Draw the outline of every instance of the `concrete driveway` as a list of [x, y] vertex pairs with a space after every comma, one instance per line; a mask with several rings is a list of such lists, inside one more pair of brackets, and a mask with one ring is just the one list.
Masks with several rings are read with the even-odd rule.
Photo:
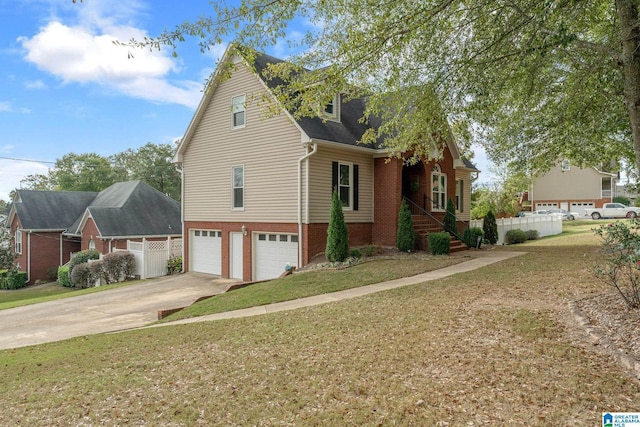
[[0, 310], [0, 349], [14, 348], [61, 340], [79, 336], [110, 332], [145, 326], [157, 320], [157, 311], [190, 305], [199, 297], [219, 294], [225, 292], [230, 285], [237, 282], [197, 273], [182, 274], [152, 279], [133, 285], [101, 292], [5, 310]]

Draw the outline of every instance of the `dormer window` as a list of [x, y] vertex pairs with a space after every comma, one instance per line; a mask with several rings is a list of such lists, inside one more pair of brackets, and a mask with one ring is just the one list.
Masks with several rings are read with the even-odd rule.
[[328, 102], [324, 107], [322, 113], [322, 117], [329, 120], [340, 121], [340, 95], [336, 94], [333, 99]]

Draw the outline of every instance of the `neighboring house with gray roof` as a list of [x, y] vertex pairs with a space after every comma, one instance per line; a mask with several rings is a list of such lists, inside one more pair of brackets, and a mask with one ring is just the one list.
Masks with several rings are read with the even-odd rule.
[[69, 261], [70, 254], [85, 249], [94, 248], [104, 254], [111, 252], [116, 248], [127, 249], [127, 240], [140, 241], [144, 239], [163, 239], [181, 236], [181, 224], [180, 203], [139, 180], [114, 184], [101, 192], [77, 192], [17, 190], [8, 219], [8, 225], [11, 229], [12, 243], [18, 256], [16, 261], [22, 271], [27, 271], [29, 282], [50, 279], [49, 271]]
[[349, 246], [382, 245], [395, 247], [397, 223], [403, 196], [414, 203], [417, 216], [442, 220], [445, 214], [447, 199], [456, 201], [459, 221], [469, 221], [471, 181], [478, 169], [463, 160], [451, 135], [442, 136], [444, 148], [441, 158], [409, 165], [398, 159], [390, 159], [387, 151], [381, 147], [358, 144], [368, 125], [360, 121], [365, 109], [365, 98], [344, 101], [339, 93], [319, 117], [296, 119], [283, 108], [281, 114], [265, 116], [261, 102], [277, 82], [266, 80], [261, 73], [269, 64], [282, 61], [259, 53], [252, 68], [231, 46], [220, 61], [221, 67], [212, 79], [178, 148], [175, 160], [181, 165], [183, 173], [183, 240], [185, 269], [248, 281], [268, 279], [281, 275], [287, 265], [304, 266], [315, 256], [324, 252], [333, 189], [338, 189], [349, 233]]

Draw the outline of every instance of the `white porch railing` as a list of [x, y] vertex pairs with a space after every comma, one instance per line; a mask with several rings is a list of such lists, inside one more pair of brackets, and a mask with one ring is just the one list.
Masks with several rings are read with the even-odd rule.
[[[562, 217], [558, 215], [540, 215], [538, 216], [531, 216], [497, 219], [496, 220], [498, 231], [498, 240], [497, 244], [504, 244], [504, 236], [507, 231], [513, 229], [520, 229], [524, 231], [531, 230], [537, 230], [540, 237], [560, 234], [563, 230]], [[483, 220], [473, 220], [469, 222], [471, 227], [478, 227], [482, 228], [483, 224]]]

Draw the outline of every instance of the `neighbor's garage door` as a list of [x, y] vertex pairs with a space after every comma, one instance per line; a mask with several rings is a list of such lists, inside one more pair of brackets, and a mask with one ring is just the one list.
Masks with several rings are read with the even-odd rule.
[[592, 202], [572, 202], [570, 206], [570, 211], [575, 212], [580, 214], [580, 216], [585, 216], [586, 212], [585, 209], [588, 208], [594, 208], [594, 203]]
[[285, 270], [286, 265], [297, 266], [298, 250], [298, 236], [290, 234], [281, 234], [255, 233], [254, 238], [254, 280], [265, 280], [279, 277]]
[[210, 230], [191, 230], [191, 251], [190, 255], [191, 263], [191, 271], [219, 275], [221, 274], [221, 232]]

